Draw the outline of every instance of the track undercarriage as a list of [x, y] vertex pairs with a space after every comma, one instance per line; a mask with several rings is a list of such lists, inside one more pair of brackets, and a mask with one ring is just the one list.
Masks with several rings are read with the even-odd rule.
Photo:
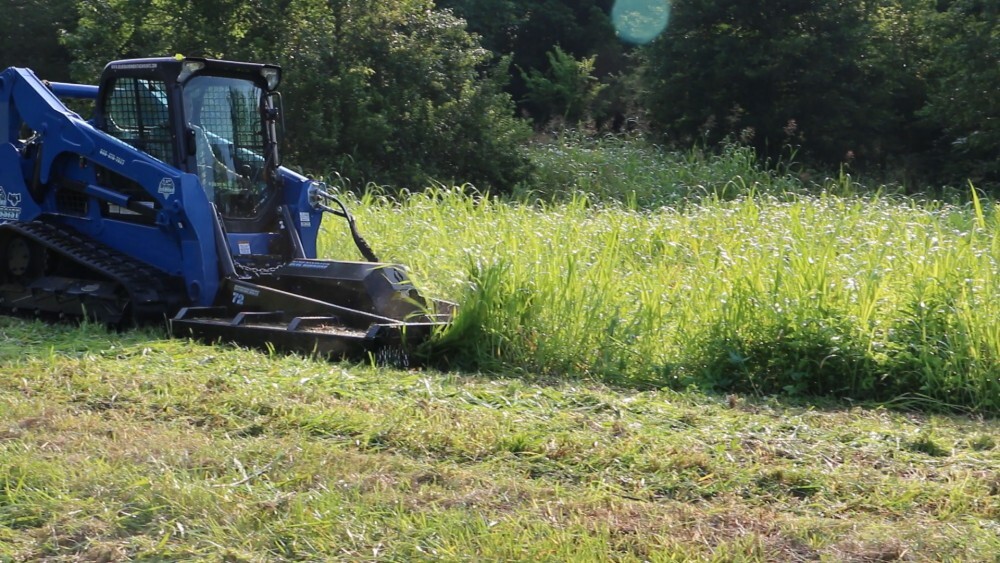
[[[373, 358], [380, 363], [401, 366], [410, 364], [410, 351], [450, 316], [450, 303], [423, 301], [396, 266], [386, 264], [298, 259], [239, 278], [225, 278], [214, 306], [184, 306], [182, 281], [64, 227], [35, 221], [0, 224], [0, 313], [61, 318], [83, 318], [113, 327], [166, 322], [172, 336], [237, 343], [260, 348], [274, 348], [333, 358]], [[340, 305], [324, 300], [325, 295], [335, 296]]]
[[139, 261], [67, 229], [38, 221], [0, 224], [0, 310], [15, 314], [34, 313], [59, 317], [84, 318], [111, 326], [121, 326], [160, 320], [167, 311], [178, 308], [182, 298], [182, 287], [180, 282]]

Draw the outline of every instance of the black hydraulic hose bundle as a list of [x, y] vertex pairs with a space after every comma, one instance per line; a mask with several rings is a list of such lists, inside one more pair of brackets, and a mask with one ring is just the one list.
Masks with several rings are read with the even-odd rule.
[[325, 200], [335, 203], [340, 209], [336, 209], [320, 201], [313, 202], [317, 207], [324, 211], [343, 218], [348, 222], [349, 228], [353, 239], [357, 247], [366, 260], [370, 262], [381, 262], [366, 240], [360, 234], [356, 226], [355, 219], [340, 199], [334, 195], [324, 190], [317, 188], [315, 193]]

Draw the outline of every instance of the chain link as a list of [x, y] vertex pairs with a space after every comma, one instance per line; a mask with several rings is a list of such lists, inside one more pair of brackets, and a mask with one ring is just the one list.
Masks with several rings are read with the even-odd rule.
[[273, 266], [259, 268], [237, 262], [234, 264], [241, 274], [249, 274], [250, 276], [259, 278], [271, 275], [285, 265], [281, 263], [279, 263]]

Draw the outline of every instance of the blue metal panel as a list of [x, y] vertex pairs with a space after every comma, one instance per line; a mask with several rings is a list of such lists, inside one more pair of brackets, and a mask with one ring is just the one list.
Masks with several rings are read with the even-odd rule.
[[274, 233], [231, 233], [227, 235], [230, 251], [234, 258], [247, 255], [261, 255], [274, 254], [273, 250], [275, 243], [282, 243], [281, 235]]
[[307, 258], [316, 258], [317, 252], [317, 239], [323, 215], [322, 211], [313, 207], [309, 201], [309, 188], [312, 184], [312, 180], [282, 166], [279, 170], [283, 183], [285, 205], [287, 205], [295, 224], [287, 227], [297, 229]]

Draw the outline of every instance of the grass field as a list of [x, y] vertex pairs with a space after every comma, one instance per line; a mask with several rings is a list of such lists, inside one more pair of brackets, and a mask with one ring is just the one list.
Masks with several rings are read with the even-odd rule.
[[[1000, 408], [996, 216], [991, 203], [948, 204], [866, 194], [846, 176], [810, 187], [796, 177], [764, 172], [740, 149], [711, 158], [612, 145], [546, 147], [537, 159], [551, 192], [532, 191], [521, 203], [469, 196], [460, 190], [437, 189], [396, 202], [369, 194], [353, 202], [359, 225], [383, 258], [407, 263], [424, 292], [460, 302], [461, 314], [428, 350], [437, 369], [402, 371], [167, 339], [156, 329], [114, 334], [94, 325], [72, 326], [0, 318], [0, 561], [206, 560], [210, 561], [347, 560], [882, 561], [995, 561], [1000, 549], [1000, 424], [993, 417]], [[345, 230], [329, 223], [319, 251], [324, 257], [357, 258]], [[579, 195], [595, 173], [606, 191]]]
[[1000, 550], [1000, 429], [995, 421], [818, 404], [793, 404], [772, 399], [612, 388], [590, 381], [377, 369], [170, 340], [153, 331], [111, 335], [96, 327], [56, 327], [16, 320], [0, 320], [0, 560], [114, 561], [127, 559], [241, 561], [304, 560], [620, 560], [624, 561], [967, 560], [992, 561]]

